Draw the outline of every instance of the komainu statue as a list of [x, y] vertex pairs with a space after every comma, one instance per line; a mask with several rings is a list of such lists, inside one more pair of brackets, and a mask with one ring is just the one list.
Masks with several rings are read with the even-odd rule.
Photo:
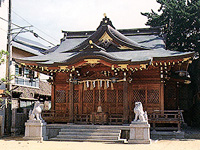
[[144, 113], [143, 108], [143, 107], [141, 102], [135, 102], [135, 108], [134, 109], [135, 117], [134, 121], [147, 122], [148, 122], [148, 118], [146, 110]]
[[29, 113], [29, 120], [43, 120], [41, 116], [42, 110], [41, 105], [39, 101], [36, 101], [34, 105], [34, 106], [33, 110], [30, 110]]

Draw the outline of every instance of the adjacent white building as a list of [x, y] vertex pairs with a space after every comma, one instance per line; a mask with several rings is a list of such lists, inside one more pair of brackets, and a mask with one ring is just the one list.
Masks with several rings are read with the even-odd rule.
[[[7, 23], [8, 17], [8, 8], [9, 0], [0, 0], [0, 51], [3, 50], [7, 51], [7, 41], [8, 25], [8, 21]], [[5, 123], [4, 124], [5, 116], [5, 109], [0, 109], [0, 135], [1, 137], [4, 133], [4, 129]], [[5, 62], [0, 65], [0, 79], [6, 77], [6, 62]], [[1, 94], [2, 94], [4, 89], [5, 89], [5, 85], [4, 84], [0, 84], [0, 94]], [[0, 96], [3, 96], [1, 95]]]
[[[9, 0], [0, 0], [0, 50], [5, 50], [6, 52], [7, 48], [7, 41], [8, 25], [8, 5]], [[0, 79], [6, 77], [6, 63], [4, 63], [0, 65]], [[5, 87], [2, 83], [0, 86], [0, 89], [4, 89]]]

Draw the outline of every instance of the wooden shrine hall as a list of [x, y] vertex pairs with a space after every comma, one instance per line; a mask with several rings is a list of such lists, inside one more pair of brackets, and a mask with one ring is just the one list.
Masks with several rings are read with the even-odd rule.
[[51, 76], [48, 81], [52, 86], [51, 110], [43, 113], [43, 117], [47, 122], [56, 123], [98, 124], [128, 124], [134, 119], [134, 115], [133, 111], [135, 102], [139, 101], [143, 103], [144, 110], [148, 112], [149, 122], [152, 123], [154, 128], [159, 124], [167, 123], [171, 124], [175, 123], [180, 131], [180, 124], [182, 120], [181, 110], [179, 110], [179, 103], [177, 91], [177, 84], [186, 84], [190, 83], [187, 70], [194, 56], [193, 52], [181, 52], [166, 50], [164, 40], [159, 28], [124, 29], [118, 30], [115, 28], [109, 18], [105, 16], [96, 30], [97, 31], [79, 31], [77, 32], [63, 31], [64, 35], [59, 46], [50, 49], [46, 55], [17, 59], [15, 61], [25, 67]]

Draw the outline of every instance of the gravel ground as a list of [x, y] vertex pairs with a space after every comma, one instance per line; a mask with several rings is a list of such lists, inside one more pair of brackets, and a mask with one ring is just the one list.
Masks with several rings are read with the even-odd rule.
[[25, 141], [21, 138], [19, 137], [17, 138], [5, 138], [0, 140], [0, 149], [3, 150], [95, 150], [124, 150], [135, 150], [133, 149], [140, 150], [146, 150], [144, 149], [151, 150], [200, 150], [200, 140], [155, 140], [150, 143], [152, 144], [122, 144], [110, 143], [82, 142], [63, 142], [45, 141], [41, 142], [37, 141]]

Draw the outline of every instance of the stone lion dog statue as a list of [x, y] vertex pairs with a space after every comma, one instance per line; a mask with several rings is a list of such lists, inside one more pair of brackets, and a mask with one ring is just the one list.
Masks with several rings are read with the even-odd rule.
[[141, 102], [135, 102], [135, 108], [134, 109], [135, 117], [134, 121], [147, 122], [148, 120], [147, 112], [145, 111], [144, 113], [143, 108], [143, 107]]
[[39, 101], [36, 101], [34, 105], [34, 106], [33, 110], [30, 110], [29, 113], [29, 120], [43, 120], [41, 116], [42, 110], [41, 105]]

